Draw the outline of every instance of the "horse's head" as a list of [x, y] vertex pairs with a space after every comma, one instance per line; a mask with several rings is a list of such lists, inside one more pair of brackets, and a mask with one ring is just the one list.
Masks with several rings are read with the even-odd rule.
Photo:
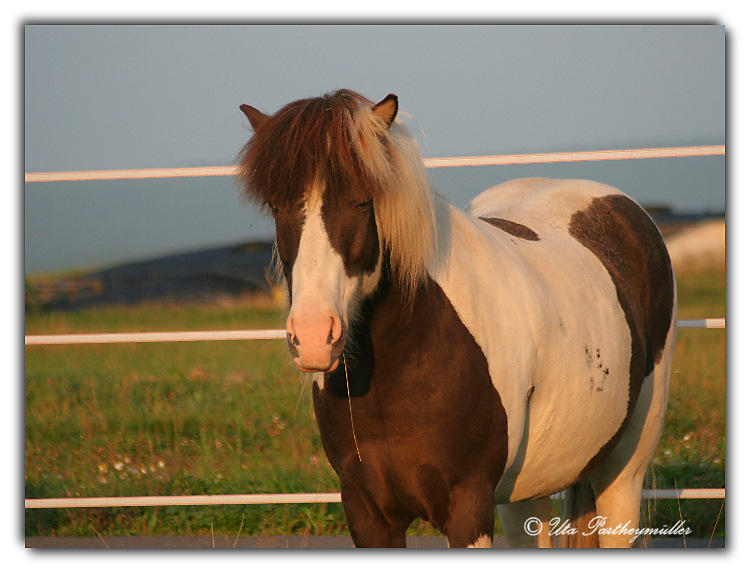
[[[393, 222], [394, 189], [403, 183], [403, 154], [389, 132], [397, 112], [397, 97], [390, 95], [376, 105], [355, 93], [343, 90], [326, 96], [292, 102], [270, 117], [247, 105], [240, 106], [255, 132], [240, 156], [239, 178], [245, 195], [265, 207], [275, 220], [277, 253], [287, 282], [290, 306], [286, 327], [290, 351], [298, 369], [305, 371], [331, 371], [337, 368], [346, 340], [347, 326], [355, 315], [362, 300], [377, 289], [383, 270], [383, 256], [386, 249], [392, 251], [393, 234], [402, 234], [398, 241], [407, 240], [410, 233], [396, 228], [410, 226], [424, 236], [414, 248], [425, 243], [423, 225], [412, 218], [420, 213], [401, 214], [402, 221]], [[415, 276], [425, 271], [412, 269], [406, 282], [416, 283]], [[400, 258], [417, 258], [407, 254]], [[395, 249], [408, 252], [412, 249]]]

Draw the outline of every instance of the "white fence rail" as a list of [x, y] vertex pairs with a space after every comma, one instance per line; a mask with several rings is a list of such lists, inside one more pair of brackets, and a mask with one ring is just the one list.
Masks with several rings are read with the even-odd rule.
[[[114, 507], [142, 507], [200, 505], [252, 505], [275, 504], [326, 503], [341, 503], [341, 493], [299, 493], [297, 494], [253, 494], [219, 495], [117, 497], [73, 498], [25, 499], [25, 508], [30, 509]], [[725, 499], [725, 488], [697, 488], [695, 489], [643, 489], [642, 499]], [[563, 499], [563, 493], [552, 494], [552, 499]]]
[[[25, 509], [62, 508], [152, 506], [308, 503], [341, 502], [340, 493], [302, 493], [298, 494], [260, 494], [76, 498], [25, 499]], [[443, 158], [428, 158], [424, 160], [427, 168], [465, 166], [509, 165], [543, 163], [657, 158], [716, 156], [725, 154], [725, 146], [700, 146], [650, 149], [618, 150], [560, 153]], [[168, 342], [279, 339], [287, 337], [285, 330], [231, 330], [223, 331], [106, 333], [47, 335], [25, 335], [25, 346], [44, 345]], [[25, 173], [25, 183], [69, 181], [219, 176], [233, 176], [237, 172], [235, 166], [215, 167], [41, 173]], [[643, 499], [725, 499], [725, 488], [702, 488], [696, 489], [655, 489], [643, 490]], [[678, 320], [677, 328], [725, 328], [725, 318]]]
[[199, 341], [255, 340], [270, 339], [281, 339], [286, 338], [286, 330], [231, 330], [227, 331], [197, 331], [110, 333], [46, 335], [25, 335], [25, 345], [99, 344], [116, 343], [178, 342]]
[[[594, 161], [711, 156], [725, 155], [725, 146], [702, 146], [622, 150], [608, 150], [556, 153], [435, 158], [424, 158], [426, 168], [470, 166], [510, 165], [546, 163]], [[25, 173], [26, 183], [73, 181], [186, 177], [223, 176], [232, 176], [237, 174], [237, 166], [178, 168], [127, 170], [102, 170], [65, 172]]]
[[[131, 343], [170, 342], [246, 340], [282, 339], [286, 338], [286, 330], [228, 330], [224, 331], [200, 331], [154, 332], [106, 333], [43, 335], [25, 335], [25, 346], [44, 345], [88, 344]], [[677, 322], [677, 328], [725, 328], [725, 318], [712, 318], [707, 319], [681, 320]]]

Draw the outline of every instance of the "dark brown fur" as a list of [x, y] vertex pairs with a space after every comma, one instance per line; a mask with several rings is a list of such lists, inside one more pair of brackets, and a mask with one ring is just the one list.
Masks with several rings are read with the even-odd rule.
[[484, 221], [516, 237], [530, 241], [539, 241], [539, 237], [537, 233], [524, 225], [505, 219], [499, 218], [479, 217]]

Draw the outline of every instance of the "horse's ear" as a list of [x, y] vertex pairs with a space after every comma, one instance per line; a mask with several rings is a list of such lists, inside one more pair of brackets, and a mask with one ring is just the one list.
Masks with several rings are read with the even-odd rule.
[[259, 132], [262, 128], [268, 121], [269, 117], [251, 106], [244, 104], [243, 103], [240, 107], [241, 110], [249, 120], [252, 127], [255, 132]]
[[393, 94], [390, 94], [372, 108], [373, 112], [383, 120], [388, 128], [391, 126], [398, 112], [398, 100], [397, 96]]

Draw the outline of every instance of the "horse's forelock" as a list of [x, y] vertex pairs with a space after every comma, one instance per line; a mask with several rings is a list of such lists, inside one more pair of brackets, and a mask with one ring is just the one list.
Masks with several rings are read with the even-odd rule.
[[371, 115], [372, 102], [353, 92], [342, 90], [322, 97], [295, 101], [285, 106], [270, 118], [261, 130], [252, 137], [240, 154], [239, 176], [244, 196], [262, 204], [268, 202], [278, 206], [290, 206], [304, 201], [304, 193], [311, 188], [316, 180], [321, 180], [325, 185], [345, 190], [350, 189], [368, 190], [375, 195], [384, 185], [388, 168], [382, 138], [364, 132], [373, 128], [361, 119]]

